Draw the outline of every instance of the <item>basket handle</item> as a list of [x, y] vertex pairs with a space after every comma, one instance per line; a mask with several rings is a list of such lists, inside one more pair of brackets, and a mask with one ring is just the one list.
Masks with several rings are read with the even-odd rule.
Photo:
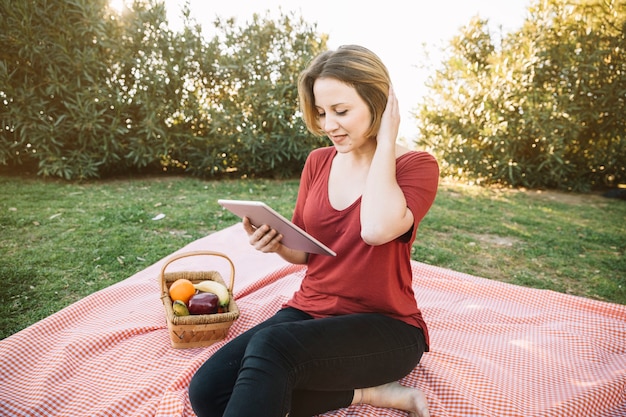
[[228, 289], [232, 294], [234, 286], [235, 267], [232, 261], [228, 256], [224, 254], [219, 252], [209, 251], [192, 251], [190, 252], [183, 253], [176, 255], [174, 255], [168, 259], [162, 267], [160, 273], [162, 289], [165, 291], [166, 287], [164, 276], [166, 268], [172, 263], [177, 260], [188, 257], [205, 255], [210, 256], [216, 256], [221, 257], [225, 259], [229, 262], [231, 271], [230, 272], [230, 283]]

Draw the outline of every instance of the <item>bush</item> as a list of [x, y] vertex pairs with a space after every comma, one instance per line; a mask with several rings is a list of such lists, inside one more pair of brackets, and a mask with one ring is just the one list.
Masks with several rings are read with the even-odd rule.
[[442, 162], [442, 172], [451, 176], [486, 183], [498, 183], [536, 188], [554, 188], [583, 191], [626, 182], [626, 117], [626, 5], [619, 2], [566, 2], [555, 0], [535, 1], [523, 29], [505, 37], [501, 44], [495, 45], [484, 20], [475, 19], [450, 43], [451, 53], [442, 70], [430, 80], [431, 92], [418, 111], [421, 135], [419, 143], [435, 152]]
[[[326, 144], [325, 140], [313, 136], [307, 131], [298, 111], [297, 76], [312, 57], [318, 54], [325, 43], [318, 41], [303, 21], [284, 15], [275, 22], [255, 14], [245, 27], [237, 27], [232, 20], [217, 20], [216, 27], [220, 33], [218, 48], [219, 52], [214, 59], [214, 72], [210, 79], [219, 81], [209, 91], [211, 95], [200, 127], [196, 120], [188, 129], [202, 128], [177, 149], [172, 149], [171, 154], [174, 159], [184, 162], [185, 169], [200, 175], [233, 171], [241, 174], [258, 176], [291, 177], [300, 173], [304, 160], [312, 149]], [[178, 123], [187, 123], [188, 118], [179, 118]], [[208, 79], [204, 76], [195, 79]]]
[[236, 171], [238, 175], [269, 175], [290, 176], [299, 171], [309, 150], [324, 143], [308, 134], [299, 118], [295, 77], [311, 58], [325, 48], [326, 38], [317, 36], [312, 27], [292, 16], [282, 15], [277, 21], [257, 16], [245, 28], [237, 27], [234, 20], [219, 20], [214, 24], [222, 33], [211, 39], [203, 38], [201, 26], [192, 20], [188, 8], [184, 9], [185, 25], [180, 34], [168, 29], [164, 4], [154, 0], [137, 1], [122, 14], [110, 9], [107, 0], [36, 0], [25, 2], [0, 1], [0, 43], [0, 123], [2, 138], [0, 145], [0, 164], [13, 169], [36, 168], [39, 175], [74, 179], [145, 170], [163, 170], [211, 176]]

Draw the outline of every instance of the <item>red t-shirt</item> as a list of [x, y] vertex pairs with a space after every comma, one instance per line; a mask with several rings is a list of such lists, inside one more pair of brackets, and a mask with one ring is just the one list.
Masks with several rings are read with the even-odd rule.
[[412, 275], [410, 261], [411, 249], [419, 223], [431, 206], [435, 198], [438, 185], [439, 171], [438, 165], [433, 156], [426, 152], [411, 151], [396, 159], [396, 179], [404, 193], [408, 206], [415, 218], [414, 227], [404, 235], [383, 245], [375, 246], [367, 245], [360, 237], [360, 198], [344, 210], [336, 210], [331, 206], [328, 195], [328, 182], [332, 161], [337, 152], [333, 146], [312, 151], [305, 164], [292, 221], [338, 253], [336, 257], [313, 254], [309, 254], [306, 273], [300, 288], [286, 304], [304, 311], [317, 318], [354, 313], [371, 312], [382, 313], [423, 329], [427, 344], [429, 340], [427, 327], [418, 308], [412, 287]]

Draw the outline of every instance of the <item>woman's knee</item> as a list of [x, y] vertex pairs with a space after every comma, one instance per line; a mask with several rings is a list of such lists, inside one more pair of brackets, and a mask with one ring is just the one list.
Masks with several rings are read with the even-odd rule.
[[216, 358], [211, 358], [199, 368], [191, 379], [188, 390], [189, 400], [194, 411], [198, 417], [210, 417], [219, 416], [221, 417], [232, 393], [232, 389], [239, 369], [239, 363], [232, 363], [213, 360]]
[[244, 359], [248, 357], [262, 357], [271, 360], [280, 360], [291, 355], [288, 354], [292, 351], [293, 340], [293, 336], [289, 330], [290, 324], [279, 324], [264, 329], [260, 331], [252, 337], [246, 349]]
[[220, 412], [216, 409], [217, 397], [218, 393], [214, 388], [217, 383], [216, 378], [209, 372], [203, 372], [203, 368], [202, 366], [191, 379], [188, 391], [189, 399], [193, 410], [198, 417], [206, 417], [221, 416]]

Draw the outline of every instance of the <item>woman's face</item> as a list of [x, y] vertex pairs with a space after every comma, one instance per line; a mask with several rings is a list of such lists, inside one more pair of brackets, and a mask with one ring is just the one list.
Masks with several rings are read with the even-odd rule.
[[365, 135], [370, 126], [371, 116], [369, 108], [353, 87], [333, 78], [319, 78], [314, 82], [313, 89], [315, 103], [319, 116], [318, 123], [327, 135], [339, 152], [349, 152], [371, 143]]

